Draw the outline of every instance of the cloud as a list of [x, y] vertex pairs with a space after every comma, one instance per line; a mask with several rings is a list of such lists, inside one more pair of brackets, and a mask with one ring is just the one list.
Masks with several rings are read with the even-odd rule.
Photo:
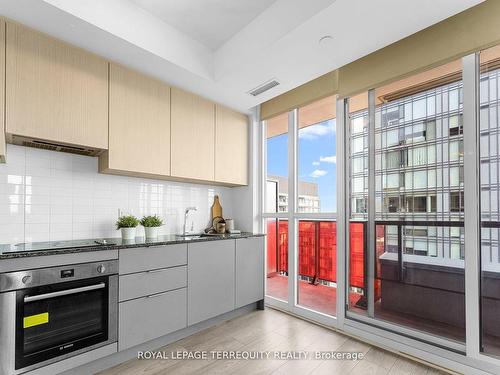
[[319, 166], [320, 164], [320, 162], [319, 161], [316, 161], [312, 162], [312, 165], [315, 166]]
[[310, 175], [310, 177], [314, 178], [318, 178], [326, 175], [327, 173], [327, 171], [319, 169], [315, 169]]
[[335, 155], [331, 156], [327, 156], [325, 157], [321, 156], [320, 158], [320, 162], [330, 163], [335, 164], [337, 160]]
[[319, 124], [309, 126], [299, 129], [299, 138], [307, 140], [314, 140], [321, 137], [329, 134], [333, 134], [335, 131], [335, 122], [331, 121], [323, 122]]

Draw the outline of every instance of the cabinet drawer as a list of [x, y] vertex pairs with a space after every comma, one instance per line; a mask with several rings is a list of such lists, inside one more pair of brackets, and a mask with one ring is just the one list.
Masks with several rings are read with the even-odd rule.
[[186, 327], [187, 311], [187, 297], [186, 288], [176, 290], [133, 300], [125, 302], [119, 303], [119, 349], [120, 351], [165, 335]]
[[138, 273], [119, 276], [119, 302], [123, 301], [146, 296], [171, 290], [181, 288], [187, 286], [187, 267], [184, 266], [165, 269], [155, 270]]
[[119, 274], [126, 274], [147, 271], [151, 270], [178, 266], [187, 264], [187, 244], [176, 244], [174, 245], [170, 245], [146, 247], [141, 248], [125, 249], [120, 250], [119, 259]]

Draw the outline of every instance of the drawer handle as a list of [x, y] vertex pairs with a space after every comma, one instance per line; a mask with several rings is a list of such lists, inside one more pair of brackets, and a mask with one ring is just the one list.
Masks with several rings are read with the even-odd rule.
[[163, 269], [155, 269], [153, 270], [149, 270], [145, 272], [149, 274], [155, 273], [162, 272], [165, 270]]
[[170, 291], [166, 291], [166, 292], [159, 293], [151, 295], [146, 296], [146, 298], [155, 298], [166, 294]]

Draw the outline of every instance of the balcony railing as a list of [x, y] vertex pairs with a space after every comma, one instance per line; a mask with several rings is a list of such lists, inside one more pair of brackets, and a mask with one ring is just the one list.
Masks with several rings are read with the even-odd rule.
[[[316, 282], [336, 283], [336, 268], [337, 240], [336, 221], [308, 221], [304, 220], [299, 222], [299, 242], [298, 271], [299, 277]], [[268, 277], [277, 274], [288, 275], [288, 222], [281, 220], [270, 220], [267, 224], [267, 269]], [[351, 287], [364, 288], [365, 282], [364, 278], [365, 272], [364, 255], [366, 247], [366, 222], [350, 222], [350, 255], [351, 259], [350, 272]]]

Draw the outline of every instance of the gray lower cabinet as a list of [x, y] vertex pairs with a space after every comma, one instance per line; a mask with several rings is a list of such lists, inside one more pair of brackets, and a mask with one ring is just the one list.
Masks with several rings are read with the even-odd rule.
[[264, 295], [264, 237], [253, 237], [253, 238], [236, 239], [236, 258], [235, 262], [236, 266], [236, 298], [235, 307], [238, 308], [263, 299]]
[[188, 244], [188, 326], [233, 310], [235, 306], [235, 240], [224, 240], [220, 241], [211, 241]]
[[186, 320], [187, 310], [186, 312], [187, 293], [185, 288], [175, 290], [119, 303], [119, 351], [123, 350], [148, 341], [165, 335], [183, 328], [187, 326]]
[[178, 266], [187, 264], [187, 244], [173, 244], [171, 245], [162, 245], [137, 248], [125, 249], [120, 250], [119, 263], [119, 274], [126, 274]]
[[119, 276], [119, 302], [159, 293], [166, 291], [182, 288], [187, 286], [187, 266], [181, 266], [179, 267], [175, 267], [163, 269], [146, 271], [138, 273], [122, 275]]

